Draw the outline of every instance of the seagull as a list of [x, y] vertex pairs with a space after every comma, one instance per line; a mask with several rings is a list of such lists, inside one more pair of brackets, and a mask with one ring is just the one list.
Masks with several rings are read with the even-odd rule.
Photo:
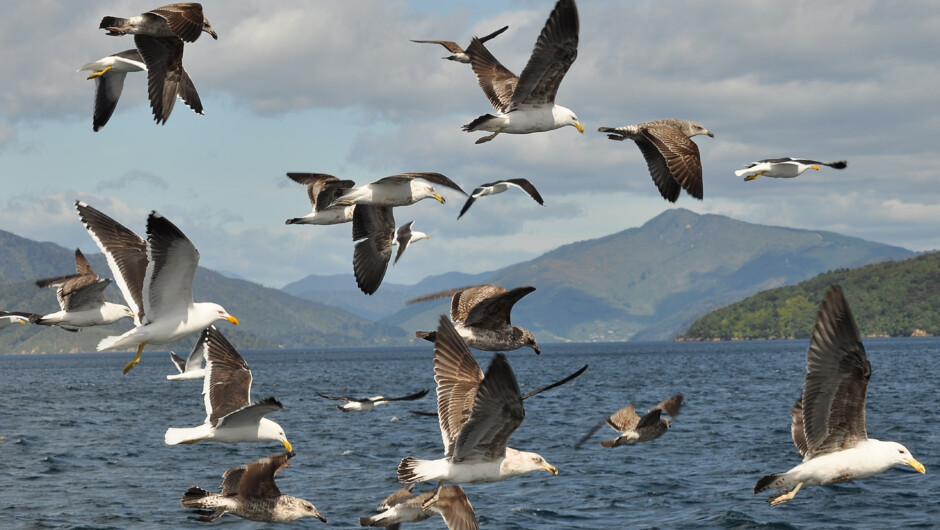
[[[518, 287], [508, 291], [503, 287], [485, 284], [435, 293], [410, 300], [406, 304], [412, 304], [449, 296], [452, 297], [450, 313], [453, 322], [459, 333], [471, 348], [489, 351], [510, 351], [524, 346], [532, 348], [537, 355], [541, 353], [533, 334], [529, 330], [512, 324], [510, 320], [510, 313], [515, 303], [536, 289], [530, 286]], [[436, 341], [436, 333], [432, 331], [416, 331], [415, 336], [432, 342]]]
[[203, 522], [214, 522], [223, 515], [230, 514], [254, 521], [280, 523], [291, 522], [306, 517], [314, 517], [326, 523], [326, 519], [311, 502], [302, 499], [281, 494], [274, 480], [274, 476], [289, 465], [289, 459], [295, 456], [295, 452], [285, 452], [261, 459], [244, 466], [227, 470], [223, 475], [222, 490], [221, 494], [215, 494], [195, 486], [189, 488], [181, 498], [182, 507], [197, 509], [196, 513], [201, 516], [197, 520]]
[[447, 177], [439, 173], [427, 172], [412, 172], [385, 177], [377, 181], [357, 188], [339, 189], [336, 196], [329, 206], [347, 206], [355, 204], [363, 204], [377, 206], [405, 206], [413, 204], [423, 199], [433, 198], [442, 204], [446, 201], [429, 183], [448, 187], [467, 195], [457, 184]]
[[171, 359], [179, 373], [165, 376], [169, 380], [179, 380], [202, 379], [205, 375], [205, 370], [203, 363], [205, 356], [206, 340], [209, 334], [201, 333], [196, 343], [187, 358], [183, 359], [175, 354], [175, 352], [170, 352]]
[[285, 220], [285, 224], [304, 224], [327, 225], [338, 224], [352, 221], [355, 205], [329, 207], [335, 197], [338, 190], [351, 188], [356, 184], [352, 180], [342, 180], [332, 175], [316, 173], [287, 173], [288, 177], [295, 182], [305, 185], [312, 209], [311, 213], [299, 218], [293, 218]]
[[[412, 40], [412, 42], [419, 43], [439, 44], [449, 51], [452, 55], [442, 58], [449, 60], [467, 64], [471, 62], [469, 57], [462, 48], [453, 41], [431, 40]], [[486, 42], [499, 35], [508, 29], [508, 25], [480, 38], [480, 42]]]
[[30, 317], [33, 314], [27, 313], [23, 313], [0, 311], [0, 329], [2, 329], [15, 324], [25, 325], [29, 323]]
[[75, 332], [78, 328], [110, 324], [126, 317], [134, 318], [134, 314], [128, 306], [105, 301], [104, 290], [111, 283], [110, 279], [100, 278], [94, 271], [80, 250], [75, 250], [76, 274], [51, 278], [41, 279], [35, 282], [38, 287], [57, 287], [56, 294], [61, 311], [41, 316], [35, 317], [31, 323], [41, 325], [56, 325]]
[[547, 131], [570, 125], [583, 134], [584, 130], [573, 111], [554, 103], [559, 84], [577, 56], [579, 21], [577, 9], [574, 0], [558, 0], [538, 38], [531, 56], [521, 75], [517, 76], [504, 67], [485, 47], [480, 39], [474, 38], [466, 51], [480, 86], [493, 106], [498, 111], [498, 115], [484, 114], [463, 127], [464, 132], [489, 131], [493, 134], [475, 140], [477, 144], [488, 142], [501, 133], [522, 134]]
[[926, 468], [912, 456], [908, 449], [899, 443], [868, 438], [865, 420], [865, 401], [871, 369], [855, 320], [840, 287], [836, 285], [828, 290], [820, 307], [807, 354], [807, 364], [802, 395], [791, 411], [791, 432], [794, 443], [803, 457], [803, 462], [785, 473], [766, 475], [755, 484], [754, 494], [773, 488], [779, 491], [768, 499], [771, 507], [792, 500], [802, 487], [834, 484], [873, 476], [899, 465], [908, 466], [923, 474]]
[[437, 492], [420, 506], [425, 510], [438, 500], [444, 483], [472, 483], [495, 482], [541, 470], [557, 475], [557, 469], [536, 453], [520, 451], [507, 447], [508, 439], [523, 421], [525, 414], [521, 394], [514, 374], [505, 356], [497, 352], [484, 375], [464, 341], [446, 316], [441, 315], [435, 341], [433, 364], [437, 389], [439, 421], [446, 457], [436, 460], [420, 460], [409, 456], [402, 460], [397, 469], [399, 482], [438, 481]]
[[677, 394], [663, 401], [649, 410], [641, 417], [636, 414], [634, 405], [626, 406], [599, 423], [575, 445], [576, 450], [586, 441], [605, 423], [620, 433], [618, 437], [610, 440], [601, 441], [601, 446], [608, 448], [650, 441], [660, 437], [671, 427], [670, 419], [660, 417], [664, 411], [673, 418], [677, 417], [683, 403], [683, 394]]
[[794, 178], [809, 169], [820, 170], [820, 166], [826, 166], [840, 170], [847, 167], [847, 160], [827, 163], [806, 159], [783, 157], [785, 158], [767, 159], [761, 160], [747, 164], [744, 169], [734, 171], [736, 176], [745, 176], [744, 181], [750, 181], [762, 176], [778, 178]]
[[663, 198], [671, 202], [676, 202], [680, 194], [680, 187], [690, 195], [699, 200], [703, 198], [702, 166], [699, 148], [690, 138], [697, 135], [706, 135], [713, 138], [715, 135], [696, 122], [674, 119], [670, 118], [614, 128], [600, 127], [599, 132], [608, 133], [608, 139], [621, 141], [628, 139], [633, 140], [640, 149], [647, 163], [649, 171]]
[[250, 391], [252, 375], [246, 362], [225, 337], [213, 326], [209, 326], [202, 333], [199, 340], [203, 347], [206, 363], [203, 391], [207, 415], [205, 422], [199, 426], [191, 428], [169, 428], [165, 434], [165, 443], [169, 445], [197, 443], [203, 441], [214, 441], [228, 443], [253, 442], [272, 440], [281, 442], [288, 451], [293, 450], [282, 429], [277, 423], [263, 417], [269, 413], [285, 409], [276, 398], [270, 397], [254, 403], [250, 403]]
[[398, 249], [393, 264], [397, 263], [407, 247], [413, 242], [422, 239], [429, 239], [428, 235], [422, 232], [412, 230], [413, 221], [406, 224], [396, 230], [392, 207], [357, 205], [353, 215], [353, 240], [359, 242], [354, 246], [353, 267], [357, 284], [363, 293], [370, 295], [376, 292], [384, 278], [391, 256], [393, 247], [397, 245]]
[[135, 327], [119, 336], [110, 336], [101, 340], [97, 347], [98, 351], [132, 345], [138, 345], [137, 356], [123, 369], [124, 375], [139, 362], [144, 348], [148, 343], [166, 344], [200, 331], [217, 320], [225, 320], [237, 325], [239, 321], [218, 304], [205, 302], [193, 303], [192, 282], [198, 264], [199, 254], [192, 242], [171, 222], [155, 211], [150, 213], [147, 223], [147, 241], [106, 215], [83, 202], [77, 200], [75, 205], [82, 223], [103, 253], [121, 291], [135, 318]]
[[458, 219], [463, 216], [477, 198], [489, 195], [501, 193], [511, 188], [517, 188], [521, 189], [540, 205], [544, 205], [544, 201], [535, 187], [526, 179], [518, 178], [520, 179], [510, 179], [492, 182], [483, 184], [474, 189], [462, 208], [458, 216]]
[[95, 102], [93, 118], [93, 130], [97, 132], [106, 125], [114, 111], [123, 89], [126, 74], [130, 72], [145, 71], [147, 67], [136, 48], [123, 51], [82, 66], [78, 71], [93, 71], [86, 79], [95, 79], [96, 88], [95, 93]]
[[402, 522], [419, 522], [430, 518], [436, 513], [442, 516], [449, 530], [477, 530], [479, 526], [476, 520], [474, 511], [462, 488], [455, 485], [442, 488], [438, 500], [426, 510], [422, 509], [422, 505], [434, 496], [434, 490], [416, 495], [412, 493], [414, 487], [412, 483], [390, 495], [378, 508], [384, 512], [368, 518], [360, 518], [360, 525], [364, 527], [375, 527], [398, 528]]
[[425, 396], [430, 391], [426, 389], [421, 391], [401, 397], [387, 398], [380, 395], [367, 398], [357, 398], [345, 396], [334, 396], [316, 392], [320, 396], [326, 399], [344, 401], [348, 403], [342, 405], [337, 405], [338, 409], [344, 412], [368, 412], [374, 409], [375, 406], [383, 404], [388, 405], [390, 401], [411, 401], [419, 399]]
[[124, 18], [109, 16], [103, 17], [98, 28], [107, 30], [107, 34], [113, 36], [122, 36], [126, 34], [145, 35], [156, 37], [174, 37], [186, 42], [195, 42], [204, 31], [217, 40], [218, 36], [204, 16], [201, 3], [176, 3], [160, 7], [130, 18]]

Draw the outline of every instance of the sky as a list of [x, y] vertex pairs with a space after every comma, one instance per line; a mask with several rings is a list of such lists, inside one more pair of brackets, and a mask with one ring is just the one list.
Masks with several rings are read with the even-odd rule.
[[[173, 221], [200, 248], [201, 265], [277, 288], [311, 274], [352, 273], [351, 226], [286, 226], [283, 220], [310, 212], [304, 188], [286, 178], [286, 172], [324, 172], [362, 184], [405, 171], [435, 171], [449, 176], [469, 192], [478, 184], [506, 178], [528, 178], [547, 202], [543, 208], [517, 190], [481, 199], [457, 222], [463, 197], [445, 188], [446, 205], [429, 200], [395, 210], [395, 219], [431, 236], [412, 245], [384, 281], [411, 284], [427, 276], [452, 271], [479, 273], [527, 260], [559, 246], [636, 227], [671, 207], [725, 215], [748, 222], [835, 232], [921, 251], [940, 248], [940, 56], [940, 3], [928, 1], [580, 1], [579, 55], [561, 84], [555, 101], [573, 110], [586, 129], [583, 136], [571, 127], [530, 135], [502, 135], [481, 146], [461, 126], [492, 110], [468, 65], [445, 60], [442, 46], [411, 43], [410, 39], [453, 40], [466, 47], [472, 37], [510, 26], [486, 46], [509, 70], [520, 74], [554, 2], [547, 0], [471, 1], [203, 1], [204, 11], [220, 39], [205, 36], [186, 46], [183, 60], [206, 110], [200, 117], [178, 102], [165, 126], [153, 123], [147, 100], [145, 73], [129, 74], [116, 113], [100, 132], [92, 132], [94, 82], [78, 69], [84, 64], [133, 46], [132, 37], [110, 37], [97, 28], [102, 15], [130, 16], [158, 6], [140, 2], [19, 0], [0, 5], [0, 229], [28, 238], [98, 252], [74, 212], [73, 201], [82, 199], [142, 235], [147, 214], [154, 209]], [[610, 141], [596, 130], [669, 117], [699, 121], [716, 137], [696, 136], [704, 168], [704, 201], [683, 194], [675, 205], [660, 198], [635, 143]], [[846, 170], [810, 171], [795, 179], [760, 178], [746, 183], [732, 173], [749, 161], [785, 156], [850, 162]]]

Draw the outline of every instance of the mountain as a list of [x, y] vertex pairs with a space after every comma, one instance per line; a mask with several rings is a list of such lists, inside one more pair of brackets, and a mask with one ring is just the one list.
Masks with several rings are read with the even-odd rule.
[[[201, 267], [197, 270], [194, 282], [194, 300], [199, 301], [214, 301], [221, 304], [241, 321], [239, 327], [220, 322], [220, 329], [239, 348], [372, 346], [386, 344], [406, 344], [409, 335], [399, 328], [374, 322], [335, 307], [297, 297], [247, 281], [228, 278], [216, 272]], [[39, 278], [74, 273], [74, 251], [51, 243], [40, 243], [0, 230], [0, 309], [45, 313], [58, 310], [54, 289], [39, 289], [32, 282]], [[0, 332], [0, 352], [11, 353], [94, 351], [98, 341], [105, 336], [123, 332], [132, 326], [129, 318], [107, 327], [84, 329], [76, 333], [40, 326], [8, 328]], [[96, 272], [107, 277], [111, 276], [102, 254], [86, 255]], [[153, 346], [158, 349], [174, 349], [188, 352], [195, 337], [164, 346]], [[110, 301], [124, 301], [113, 283], [105, 293]]]
[[[498, 270], [486, 278], [486, 282], [509, 287], [535, 285], [537, 290], [520, 301], [513, 310], [513, 323], [532, 329], [542, 343], [557, 340], [585, 341], [670, 340], [702, 314], [760, 291], [805, 280], [827, 270], [857, 266], [913, 256], [910, 250], [823, 231], [801, 230], [746, 223], [719, 215], [700, 215], [680, 208], [667, 210], [641, 226], [603, 237], [562, 246], [537, 258]], [[437, 316], [448, 311], [447, 300], [410, 306], [380, 321], [407, 329], [434, 329]]]
[[772, 338], [808, 338], [812, 332], [820, 302], [829, 286], [835, 284], [841, 285], [855, 317], [861, 334], [865, 336], [909, 336], [940, 335], [940, 251], [897, 262], [885, 262], [851, 270], [841, 269], [825, 273], [798, 284], [762, 292], [739, 302], [712, 312], [698, 319], [679, 340], [698, 340]]

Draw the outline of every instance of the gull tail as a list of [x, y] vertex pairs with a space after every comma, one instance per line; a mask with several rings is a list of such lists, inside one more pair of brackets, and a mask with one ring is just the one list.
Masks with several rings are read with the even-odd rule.
[[182, 506], [186, 508], [192, 508], [213, 507], [204, 504], [202, 500], [212, 495], [212, 493], [196, 486], [191, 486], [184, 494], [181, 500]]
[[124, 335], [113, 335], [104, 338], [98, 343], [97, 348], [98, 351], [102, 351], [117, 346], [120, 341], [124, 338]]
[[763, 477], [758, 481], [754, 488], [754, 494], [756, 494], [771, 488], [774, 482], [778, 479], [784, 475], [781, 474], [771, 474]]
[[419, 482], [433, 480], [432, 476], [429, 469], [434, 463], [417, 459], [413, 457], [405, 457], [399, 464], [397, 471], [399, 481], [403, 483]]
[[415, 337], [418, 338], [424, 339], [431, 342], [435, 342], [436, 338], [436, 331], [415, 331]]
[[[129, 20], [125, 18], [122, 18], [110, 16], [103, 17], [99, 26], [99, 29], [124, 28], [129, 25]], [[109, 34], [116, 35], [123, 35], [123, 32], [119, 33], [109, 32]]]
[[748, 174], [753, 172], [753, 170], [748, 168], [745, 169], [735, 170], [734, 174], [739, 177], [744, 176]]
[[488, 113], [484, 115], [480, 116], [468, 124], [464, 125], [462, 128], [463, 131], [470, 132], [477, 130], [477, 127], [481, 126], [487, 121], [491, 119], [495, 119], [497, 117]]
[[206, 439], [208, 427], [204, 425], [192, 428], [168, 428], [165, 434], [165, 442], [167, 445], [190, 444]]

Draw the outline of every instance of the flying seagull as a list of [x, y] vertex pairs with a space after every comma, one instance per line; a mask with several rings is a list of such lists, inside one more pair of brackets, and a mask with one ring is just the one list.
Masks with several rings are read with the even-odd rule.
[[148, 343], [165, 344], [198, 332], [218, 320], [226, 320], [237, 325], [239, 321], [218, 304], [205, 302], [193, 303], [192, 284], [200, 254], [190, 240], [171, 222], [155, 211], [151, 212], [147, 221], [147, 237], [146, 241], [113, 219], [83, 202], [77, 200], [75, 205], [82, 223], [105, 256], [110, 269], [128, 305], [134, 314], [135, 327], [119, 336], [109, 336], [99, 342], [97, 349], [102, 350], [138, 344], [137, 356], [123, 368], [125, 374], [139, 362], [144, 348]]
[[201, 3], [176, 3], [160, 7], [130, 18], [124, 18], [109, 16], [103, 17], [98, 28], [107, 30], [107, 34], [113, 36], [122, 36], [126, 34], [143, 35], [155, 37], [174, 37], [186, 42], [195, 42], [204, 31], [217, 40], [218, 36], [204, 16]]
[[923, 474], [926, 468], [913, 457], [906, 447], [896, 442], [868, 438], [865, 419], [865, 401], [871, 368], [852, 313], [839, 286], [832, 286], [827, 292], [819, 310], [807, 354], [807, 364], [802, 395], [792, 410], [791, 434], [795, 445], [803, 457], [803, 462], [785, 473], [765, 475], [755, 484], [754, 494], [773, 488], [779, 490], [767, 500], [772, 507], [793, 499], [802, 487], [834, 484], [873, 476], [898, 465], [908, 466]]
[[618, 432], [619, 436], [613, 439], [602, 441], [601, 446], [608, 448], [639, 443], [653, 440], [663, 435], [671, 426], [670, 420], [660, 416], [664, 412], [673, 418], [678, 417], [683, 401], [683, 394], [677, 394], [663, 401], [649, 410], [641, 417], [636, 414], [634, 405], [626, 406], [599, 423], [575, 445], [576, 450], [586, 441], [601, 427], [606, 424]]
[[412, 242], [422, 239], [429, 239], [428, 235], [422, 232], [412, 230], [413, 221], [402, 226], [396, 231], [392, 207], [364, 205], [357, 205], [353, 215], [353, 240], [358, 242], [355, 246], [353, 260], [354, 274], [359, 288], [366, 294], [370, 295], [377, 291], [385, 276], [394, 246], [399, 247], [393, 264], [396, 264], [406, 249]]
[[827, 163], [806, 159], [783, 157], [785, 158], [765, 159], [747, 164], [744, 169], [734, 171], [736, 176], [745, 176], [744, 181], [750, 181], [762, 176], [778, 178], [794, 178], [809, 169], [820, 170], [820, 166], [826, 166], [840, 170], [847, 167], [847, 160]]
[[446, 316], [441, 315], [435, 341], [433, 366], [437, 388], [439, 423], [445, 450], [444, 458], [433, 460], [420, 460], [410, 456], [403, 459], [398, 468], [399, 481], [405, 483], [425, 481], [438, 481], [436, 494], [422, 504], [422, 509], [427, 509], [438, 500], [444, 483], [472, 483], [495, 482], [541, 470], [557, 475], [557, 469], [536, 453], [520, 451], [507, 447], [508, 439], [523, 421], [525, 415], [522, 398], [515, 376], [505, 356], [497, 352], [484, 375], [464, 341]]
[[295, 452], [285, 452], [261, 459], [244, 466], [227, 470], [223, 475], [222, 490], [221, 494], [215, 494], [195, 486], [189, 488], [182, 497], [181, 503], [184, 508], [196, 509], [196, 513], [201, 516], [197, 520], [203, 522], [214, 522], [223, 515], [230, 514], [253, 521], [279, 523], [291, 522], [306, 517], [314, 517], [326, 523], [326, 519], [313, 504], [305, 500], [282, 494], [275, 483], [274, 476], [289, 465], [289, 459], [295, 456]]
[[[12, 312], [0, 311], [0, 329], [2, 329], [15, 324], [25, 325], [29, 323], [30, 318], [34, 314], [28, 313]], [[40, 315], [34, 315], [38, 317]]]
[[126, 306], [105, 301], [104, 289], [111, 283], [110, 279], [100, 278], [94, 271], [80, 250], [76, 249], [75, 254], [76, 274], [42, 279], [35, 282], [38, 287], [57, 287], [56, 293], [60, 311], [42, 316], [36, 316], [31, 323], [42, 325], [56, 325], [68, 330], [77, 330], [78, 328], [109, 324], [126, 317], [134, 317], [133, 311]]
[[347, 206], [355, 204], [359, 205], [363, 204], [377, 206], [407, 206], [427, 198], [433, 198], [442, 204], [446, 202], [444, 197], [437, 193], [432, 184], [436, 184], [456, 190], [466, 196], [467, 194], [457, 184], [447, 177], [439, 173], [427, 172], [412, 172], [385, 177], [379, 180], [357, 188], [342, 188], [338, 190], [334, 199], [329, 206]]
[[464, 132], [488, 131], [493, 133], [475, 140], [477, 144], [492, 140], [500, 133], [523, 134], [553, 130], [568, 125], [573, 126], [582, 134], [584, 130], [573, 111], [554, 103], [559, 84], [577, 56], [579, 21], [577, 9], [574, 0], [558, 0], [538, 38], [531, 56], [521, 75], [517, 76], [504, 67], [486, 48], [480, 39], [474, 38], [466, 51], [479, 84], [490, 102], [498, 112], [496, 116], [489, 114], [482, 115], [463, 127]]
[[685, 189], [688, 194], [699, 200], [703, 198], [702, 164], [699, 149], [690, 138], [696, 135], [715, 136], [697, 122], [674, 119], [672, 118], [613, 128], [601, 127], [597, 131], [608, 134], [608, 139], [622, 141], [629, 138], [637, 144], [647, 163], [650, 174], [662, 197], [671, 202], [676, 202], [680, 194], [680, 189]]
[[304, 224], [327, 225], [338, 224], [352, 221], [355, 205], [345, 206], [329, 206], [336, 197], [339, 190], [352, 188], [355, 184], [352, 180], [342, 180], [332, 175], [316, 173], [287, 173], [288, 178], [306, 187], [312, 211], [303, 217], [287, 219], [285, 224]]
[[[484, 284], [435, 293], [407, 301], [407, 305], [444, 297], [451, 296], [450, 316], [459, 334], [473, 348], [489, 351], [510, 351], [524, 346], [529, 347], [539, 354], [540, 350], [531, 331], [511, 323], [510, 314], [515, 303], [528, 294], [534, 291], [535, 287], [528, 286], [520, 287], [507, 291], [504, 287]], [[432, 331], [416, 331], [415, 336], [432, 342], [436, 341], [436, 333]]]
[[292, 448], [282, 428], [276, 423], [263, 417], [269, 413], [285, 409], [277, 399], [271, 397], [252, 403], [250, 397], [252, 374], [246, 362], [225, 337], [213, 326], [209, 326], [202, 333], [199, 340], [203, 347], [206, 363], [203, 390], [207, 415], [204, 424], [191, 428], [168, 428], [165, 434], [165, 443], [169, 445], [197, 443], [203, 441], [214, 441], [228, 443], [253, 442], [272, 440], [281, 442], [289, 452]]
[[391, 495], [377, 507], [383, 513], [367, 518], [360, 518], [360, 525], [364, 527], [383, 527], [397, 529], [404, 522], [419, 522], [430, 518], [436, 513], [441, 515], [449, 530], [475, 530], [479, 528], [473, 509], [463, 490], [460, 486], [455, 485], [442, 488], [438, 500], [426, 510], [422, 509], [422, 505], [434, 496], [435, 490], [416, 495], [412, 493], [414, 486], [412, 482]]
[[344, 412], [368, 412], [374, 409], [375, 406], [383, 404], [388, 405], [390, 401], [411, 401], [419, 399], [425, 396], [430, 391], [427, 389], [405, 396], [388, 398], [380, 395], [367, 398], [357, 398], [346, 396], [334, 396], [316, 392], [321, 397], [332, 400], [345, 401], [345, 405], [337, 405], [338, 409]]
[[492, 182], [483, 184], [474, 189], [462, 208], [458, 216], [458, 219], [463, 216], [477, 198], [490, 195], [501, 193], [511, 188], [517, 188], [522, 190], [540, 205], [544, 205], [544, 201], [535, 187], [526, 179], [519, 178]]
[[209, 335], [201, 332], [199, 338], [186, 359], [180, 357], [171, 351], [170, 354], [171, 360], [179, 373], [165, 376], [169, 380], [181, 380], [202, 379], [205, 375], [205, 369], [202, 364], [205, 358], [206, 341]]
[[[452, 54], [442, 58], [454, 61], [467, 64], [471, 62], [464, 49], [452, 41], [432, 40], [412, 40], [412, 42], [419, 43], [440, 44]], [[507, 25], [489, 34], [480, 38], [480, 42], [486, 42], [499, 35], [508, 29]]]
[[130, 72], [145, 71], [147, 68], [136, 48], [123, 51], [82, 66], [78, 71], [92, 71], [87, 79], [95, 79], [96, 86], [93, 119], [93, 130], [97, 132], [106, 125], [114, 111], [123, 89], [126, 74]]

